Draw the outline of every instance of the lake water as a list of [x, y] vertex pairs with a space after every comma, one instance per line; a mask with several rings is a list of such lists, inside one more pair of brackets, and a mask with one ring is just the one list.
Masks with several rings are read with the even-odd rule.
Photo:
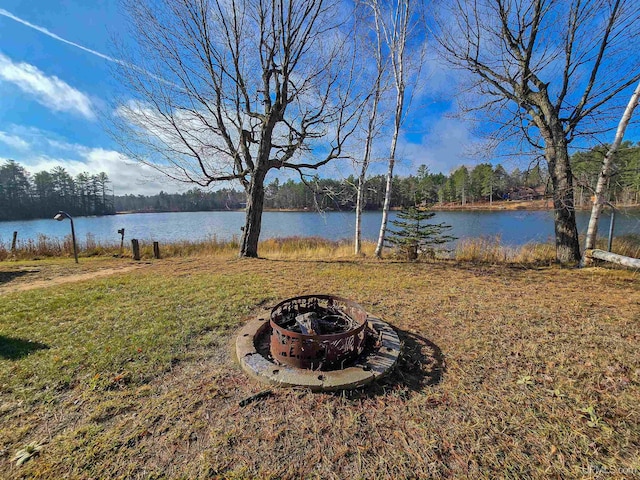
[[[241, 234], [240, 228], [244, 223], [244, 212], [195, 212], [128, 214], [98, 217], [76, 217], [74, 221], [77, 239], [82, 244], [89, 233], [98, 241], [112, 243], [119, 242], [118, 229], [125, 228], [125, 241], [135, 238], [145, 241], [169, 242], [179, 240], [204, 240], [214, 237], [220, 240], [226, 240]], [[431, 222], [444, 222], [452, 225], [452, 235], [461, 238], [500, 235], [504, 245], [520, 245], [530, 242], [540, 242], [553, 241], [553, 213], [548, 211], [448, 211], [437, 213]], [[355, 217], [353, 212], [264, 212], [261, 238], [296, 236], [318, 236], [334, 240], [353, 238]], [[60, 239], [70, 234], [70, 226], [67, 220], [60, 222], [52, 220], [41, 220], [0, 222], [0, 242], [6, 245], [10, 243], [13, 231], [18, 231], [18, 241], [35, 240], [40, 235]], [[615, 234], [634, 233], [640, 234], [640, 209], [619, 211], [616, 217]], [[365, 212], [363, 216], [363, 238], [371, 240], [377, 239], [382, 212]], [[588, 220], [589, 212], [578, 212], [578, 226], [581, 233], [585, 233]], [[604, 215], [600, 224], [600, 235], [607, 236], [610, 216]], [[391, 212], [390, 219], [395, 219], [395, 213]]]

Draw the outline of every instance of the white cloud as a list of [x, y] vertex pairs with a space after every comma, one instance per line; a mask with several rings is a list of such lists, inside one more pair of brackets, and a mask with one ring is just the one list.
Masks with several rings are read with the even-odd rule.
[[87, 155], [92, 149], [83, 145], [68, 142], [60, 140], [57, 140], [45, 137], [44, 139], [47, 146], [51, 147], [53, 150], [58, 151], [71, 152], [76, 155]]
[[149, 167], [135, 162], [118, 152], [100, 148], [89, 148], [78, 145], [78, 158], [73, 159], [41, 155], [27, 159], [23, 159], [19, 161], [29, 172], [34, 173], [44, 170], [49, 171], [56, 167], [63, 167], [70, 175], [75, 176], [83, 171], [92, 174], [103, 172], [107, 174], [116, 195], [133, 194], [154, 195], [162, 190], [169, 192], [186, 191], [191, 185], [178, 184], [168, 179]]
[[0, 131], [0, 143], [3, 143], [14, 149], [21, 150], [25, 150], [29, 148], [29, 143], [24, 140], [18, 136], [9, 134], [10, 133]]
[[92, 174], [104, 172], [108, 175], [116, 195], [133, 194], [156, 194], [162, 190], [166, 192], [181, 192], [193, 187], [193, 185], [175, 182], [150, 167], [136, 162], [125, 155], [113, 150], [74, 143], [52, 132], [22, 125], [9, 125], [8, 132], [0, 132], [0, 143], [8, 138], [18, 146], [27, 146], [28, 148], [17, 149], [13, 152], [0, 150], [0, 164], [9, 158], [13, 158], [32, 174], [42, 171], [50, 171], [55, 167], [65, 168], [70, 175], [75, 176], [83, 171]]
[[[454, 118], [442, 117], [432, 124], [430, 132], [423, 136], [420, 143], [409, 142], [406, 138], [401, 139], [399, 148], [402, 157], [411, 162], [415, 168], [422, 164], [427, 165], [430, 172], [448, 174], [462, 164], [474, 164], [488, 159], [481, 156], [483, 142], [473, 134], [468, 123]], [[487, 151], [485, 155], [491, 152]]]
[[134, 161], [118, 152], [99, 148], [89, 149], [85, 157], [85, 170], [96, 172], [103, 171], [107, 173], [117, 194], [126, 194], [130, 193], [150, 195], [156, 194], [162, 190], [173, 192], [186, 190], [194, 185], [179, 184], [147, 166]]
[[[193, 113], [186, 110], [177, 110], [172, 113], [171, 121], [151, 107], [134, 100], [117, 107], [114, 113], [115, 117], [123, 121], [133, 141], [129, 141], [124, 145], [125, 151], [130, 147], [132, 156], [142, 159], [146, 163], [155, 166], [174, 178], [186, 181], [192, 179], [205, 181], [200, 164], [193, 159], [193, 151], [198, 153], [208, 174], [212, 176], [229, 176], [234, 174], [234, 163], [228, 147], [221, 136], [216, 134], [208, 125], [215, 124], [215, 120], [207, 117], [206, 112]], [[233, 144], [238, 144], [237, 130], [230, 122], [229, 129]], [[244, 125], [256, 121], [247, 117], [241, 119]], [[253, 144], [250, 147], [254, 156], [257, 152], [257, 146]], [[180, 128], [177, 132], [175, 124]]]
[[421, 71], [421, 76], [415, 83], [414, 102], [416, 109], [426, 99], [431, 100], [440, 98], [445, 99], [449, 99], [453, 98], [459, 89], [459, 84], [461, 76], [461, 72], [453, 69], [432, 50], [429, 50], [425, 56]]
[[55, 111], [78, 114], [85, 118], [92, 120], [96, 117], [91, 99], [85, 94], [55, 76], [48, 76], [36, 67], [24, 62], [16, 63], [6, 56], [0, 53], [0, 79], [14, 84], [24, 92], [32, 96], [41, 104]]

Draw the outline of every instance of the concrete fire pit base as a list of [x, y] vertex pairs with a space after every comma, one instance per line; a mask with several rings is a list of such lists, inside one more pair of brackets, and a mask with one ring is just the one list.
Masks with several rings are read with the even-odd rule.
[[302, 387], [317, 391], [331, 391], [358, 388], [384, 376], [394, 367], [400, 354], [400, 342], [396, 333], [387, 323], [376, 317], [368, 316], [367, 320], [369, 327], [381, 334], [381, 346], [376, 350], [364, 354], [356, 360], [354, 365], [341, 370], [319, 371], [300, 369], [284, 365], [278, 365], [259, 352], [256, 346], [256, 340], [269, 329], [269, 322], [267, 317], [259, 317], [248, 322], [239, 333], [236, 342], [236, 353], [242, 369], [251, 377], [263, 383], [285, 387]]

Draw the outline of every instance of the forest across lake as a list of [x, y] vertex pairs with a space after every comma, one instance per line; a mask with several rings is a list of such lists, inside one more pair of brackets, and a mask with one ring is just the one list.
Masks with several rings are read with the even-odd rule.
[[[93, 174], [85, 172], [73, 177], [63, 168], [57, 167], [49, 171], [30, 173], [17, 162], [8, 161], [0, 166], [0, 221], [51, 217], [60, 209], [74, 216], [101, 215], [119, 212], [183, 212], [237, 210], [245, 207], [246, 195], [242, 189], [229, 187], [210, 190], [194, 188], [182, 193], [170, 193], [162, 191], [154, 195], [114, 195], [113, 191], [118, 189], [104, 172]], [[514, 168], [509, 171], [499, 164], [480, 163], [474, 166], [460, 166], [448, 175], [430, 172], [426, 165], [417, 166], [415, 174], [394, 177], [390, 201], [393, 208], [423, 203], [433, 204], [438, 208], [483, 208], [496, 201], [546, 201], [548, 205], [552, 205], [548, 173], [539, 164], [525, 170]], [[355, 209], [357, 179], [353, 175], [340, 179], [315, 177], [305, 182], [274, 178], [265, 185], [264, 208], [279, 210], [322, 210], [351, 211]], [[617, 205], [640, 204], [640, 146], [625, 141], [616, 157], [615, 174], [610, 186], [608, 200]], [[576, 209], [588, 209], [601, 164], [602, 146], [586, 152], [573, 154], [574, 194]], [[366, 181], [364, 209], [374, 211], [383, 209], [385, 191], [385, 176], [372, 174]], [[512, 202], [505, 202], [507, 209]]]

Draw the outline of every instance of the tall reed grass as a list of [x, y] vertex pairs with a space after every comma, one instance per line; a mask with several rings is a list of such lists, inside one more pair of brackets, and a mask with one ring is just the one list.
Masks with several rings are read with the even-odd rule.
[[[555, 261], [555, 245], [551, 243], [529, 243], [519, 247], [503, 245], [500, 236], [473, 238], [459, 240], [453, 255], [456, 261], [469, 261], [495, 263], [540, 264], [551, 263]], [[630, 257], [640, 258], [640, 234], [627, 234], [614, 238], [611, 252]], [[596, 248], [607, 250], [607, 239], [602, 237], [597, 240]], [[580, 238], [580, 243], [584, 244], [584, 239]]]
[[[335, 241], [326, 239], [319, 237], [301, 237], [296, 236], [292, 237], [267, 239], [261, 243], [259, 248], [260, 254], [274, 258], [316, 259], [321, 258], [345, 258], [354, 256], [354, 247], [352, 242], [347, 240], [341, 240]], [[366, 256], [373, 256], [375, 249], [375, 243], [371, 242], [363, 242], [362, 249], [362, 253]]]
[[[640, 234], [627, 234], [616, 237], [614, 237], [612, 243], [612, 252], [622, 255], [635, 258], [640, 258]], [[596, 246], [598, 249], [607, 250], [607, 239], [601, 237], [596, 241]]]
[[470, 238], [459, 240], [454, 251], [454, 258], [458, 261], [465, 261], [495, 263], [533, 264], [550, 263], [555, 261], [555, 246], [549, 243], [530, 243], [517, 247], [502, 245], [500, 236], [488, 237]]
[[[555, 261], [555, 246], [550, 243], [531, 243], [518, 247], [503, 245], [500, 236], [458, 240], [453, 254], [443, 257], [461, 261], [499, 263], [534, 264], [547, 264]], [[259, 250], [260, 255], [271, 258], [310, 259], [354, 258], [353, 242], [345, 240], [335, 241], [317, 237], [296, 237], [266, 239], [260, 243]], [[70, 235], [61, 240], [41, 235], [35, 240], [18, 241], [15, 251], [11, 251], [10, 242], [5, 242], [0, 239], [0, 261], [13, 260], [35, 260], [54, 257], [73, 257], [73, 247]], [[238, 253], [240, 245], [239, 237], [235, 237], [230, 240], [221, 240], [214, 236], [201, 241], [183, 241], [160, 244], [161, 257], [180, 257], [202, 255], [225, 255], [232, 256]], [[116, 256], [131, 257], [132, 253], [128, 243], [121, 251], [119, 243], [97, 241], [92, 234], [87, 234], [85, 240], [79, 242], [78, 248], [80, 257], [103, 256]], [[629, 234], [614, 238], [612, 252], [636, 258], [640, 258], [640, 234]], [[148, 259], [153, 258], [153, 246], [151, 241], [141, 240], [141, 258]], [[363, 255], [369, 257], [373, 256], [375, 248], [374, 242], [363, 242]], [[607, 239], [599, 238], [597, 248], [606, 249]]]
[[[42, 258], [73, 256], [73, 247], [71, 236], [67, 236], [63, 239], [53, 238], [40, 234], [36, 240], [31, 239], [24, 241], [18, 240], [15, 251], [11, 250], [10, 243], [4, 242], [0, 238], [0, 261], [7, 260], [37, 260]], [[223, 241], [219, 240], [214, 236], [202, 241], [193, 242], [187, 241], [179, 241], [160, 245], [161, 255], [167, 257], [215, 254], [226, 252], [236, 252], [239, 247], [239, 240], [236, 236], [230, 240]], [[100, 256], [132, 256], [130, 244], [126, 243], [121, 250], [119, 242], [101, 242], [96, 240], [94, 235], [88, 233], [84, 241], [79, 240], [77, 245], [79, 256], [83, 257]], [[141, 258], [153, 258], [153, 241], [140, 240]]]
[[[259, 254], [273, 258], [294, 258], [299, 259], [348, 257], [353, 255], [353, 244], [347, 241], [333, 241], [318, 237], [288, 237], [268, 239], [259, 243]], [[70, 235], [62, 240], [41, 235], [36, 240], [18, 241], [15, 251], [11, 251], [10, 244], [0, 240], [0, 260], [34, 260], [53, 257], [73, 257], [73, 247]], [[161, 257], [180, 257], [200, 255], [236, 255], [240, 247], [240, 239], [234, 236], [231, 240], [221, 240], [213, 236], [201, 241], [182, 241], [160, 244]], [[127, 243], [121, 251], [119, 243], [97, 241], [93, 235], [88, 234], [85, 240], [78, 242], [79, 257], [102, 256], [132, 256], [131, 246]], [[142, 258], [153, 258], [153, 241], [140, 240], [140, 252]], [[376, 246], [371, 242], [363, 242], [363, 251], [364, 255], [372, 255]]]

